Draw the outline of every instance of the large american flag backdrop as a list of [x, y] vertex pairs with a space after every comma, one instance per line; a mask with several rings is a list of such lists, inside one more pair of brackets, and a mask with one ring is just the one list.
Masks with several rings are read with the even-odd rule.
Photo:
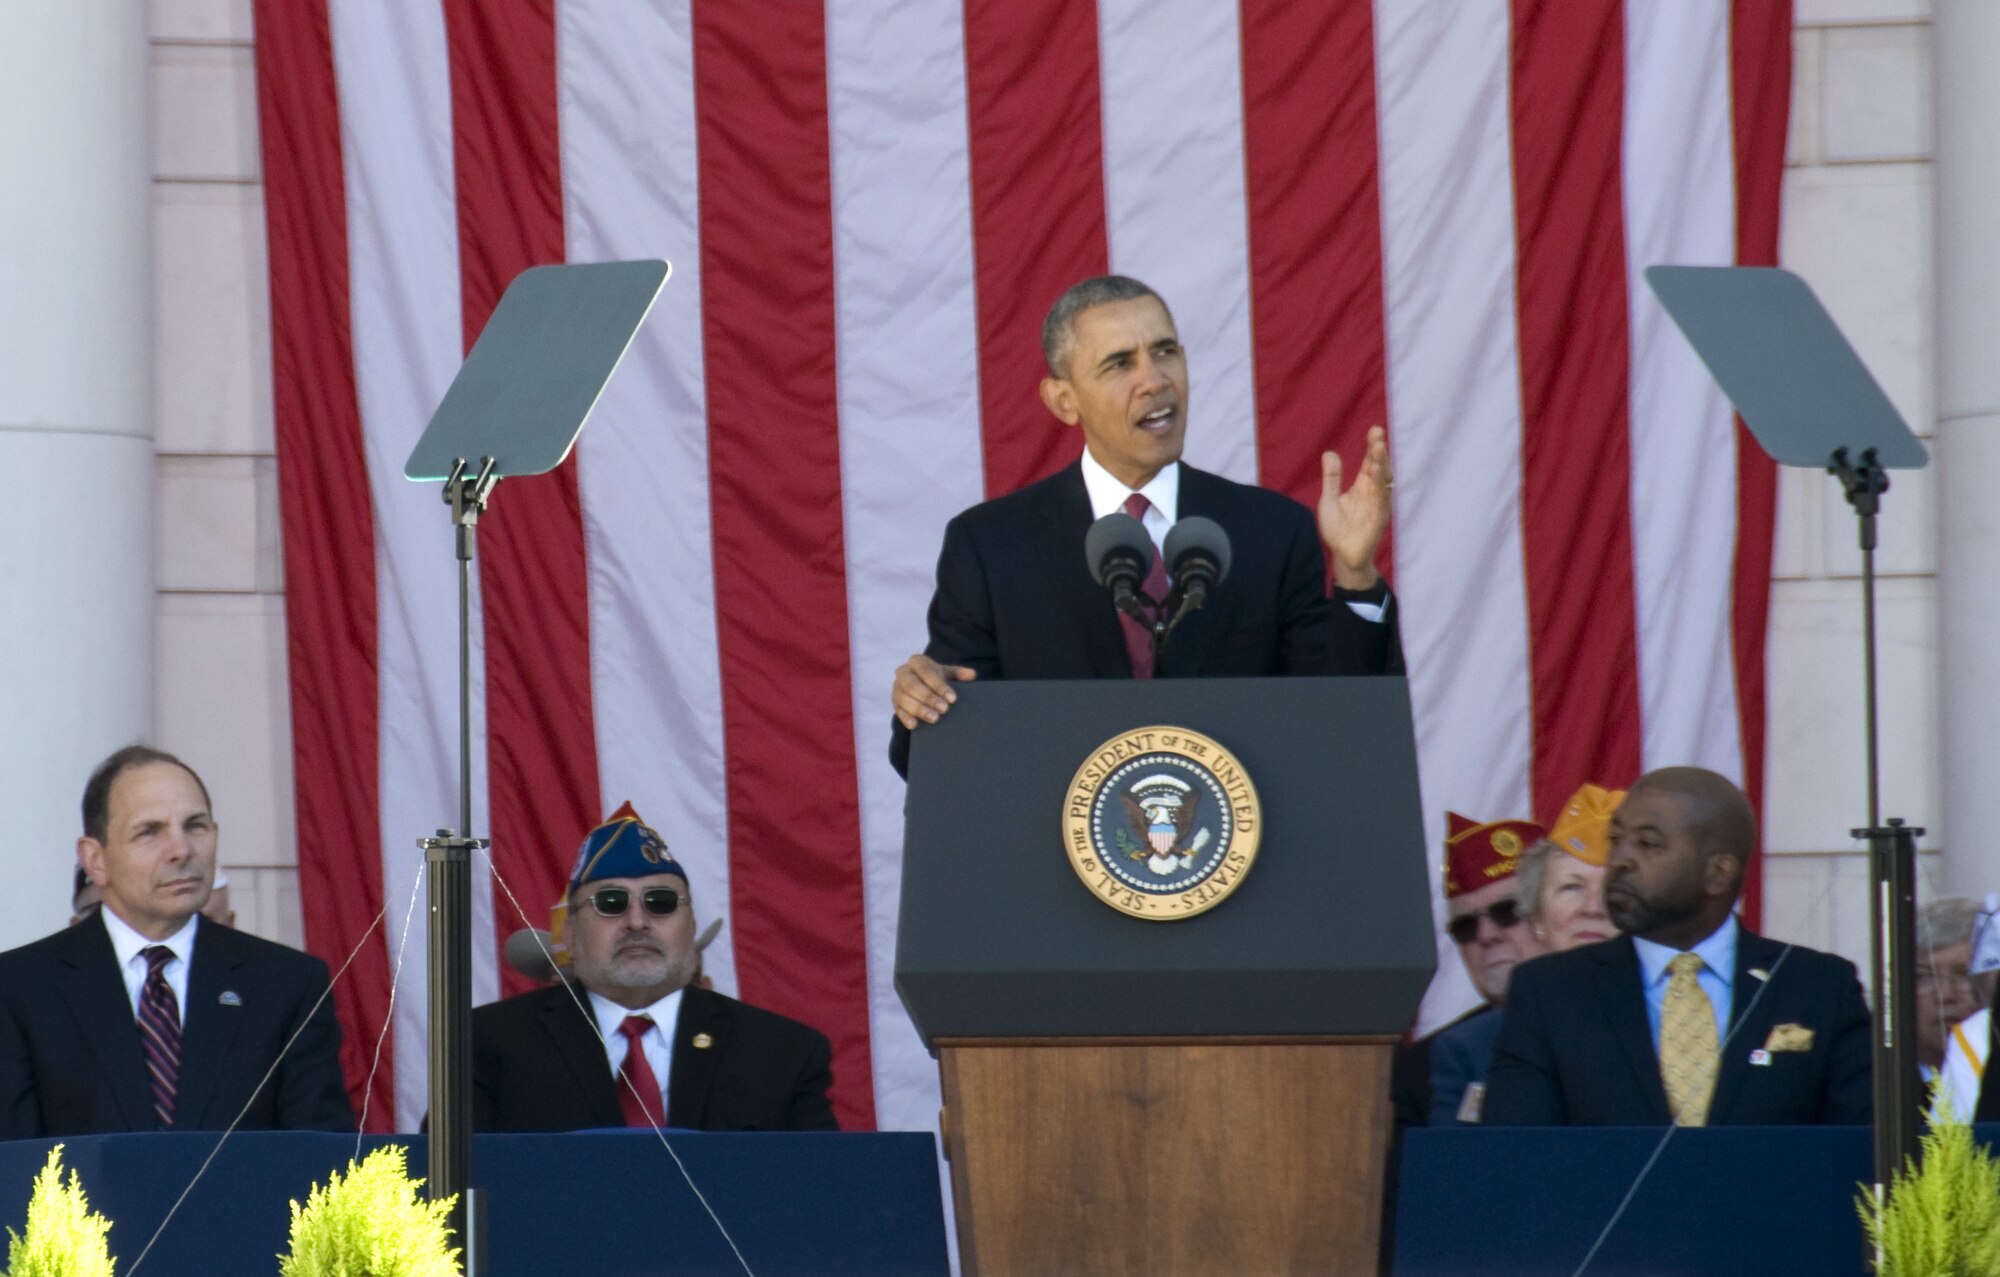
[[[1390, 560], [1402, 614], [1432, 849], [1448, 806], [1480, 817], [1549, 816], [1573, 786], [1671, 762], [1702, 762], [1760, 789], [1774, 477], [1638, 276], [1647, 263], [1773, 263], [1790, 78], [1789, 0], [510, 0], [261, 0], [256, 9], [302, 893], [309, 948], [336, 964], [361, 947], [338, 992], [351, 1078], [374, 1076], [368, 1125], [412, 1127], [426, 1107], [423, 911], [405, 940], [423, 836], [456, 811], [455, 561], [439, 488], [405, 483], [400, 467], [509, 279], [532, 263], [666, 257], [674, 275], [568, 462], [553, 475], [503, 482], [481, 527], [475, 660], [477, 820], [504, 884], [540, 922], [583, 831], [628, 797], [689, 865], [697, 910], [729, 921], [707, 964], [719, 988], [819, 1026], [835, 1042], [837, 1113], [848, 1128], [931, 1126], [936, 1076], [891, 987], [904, 787], [886, 763], [891, 671], [919, 646], [941, 527], [955, 511], [1056, 469], [1081, 447], [1037, 403], [1039, 317], [1065, 284], [1109, 269], [1141, 276], [1170, 299], [1191, 356], [1190, 462], [1311, 501], [1322, 447], [1356, 461], [1366, 427], [1386, 420], [1399, 479]], [[514, 991], [497, 949], [523, 919], [483, 866], [477, 893], [476, 997]], [[1428, 1006], [1434, 1017], [1468, 1001], [1451, 959]], [[1341, 849], [1343, 855], [1434, 855], [1422, 847]]]

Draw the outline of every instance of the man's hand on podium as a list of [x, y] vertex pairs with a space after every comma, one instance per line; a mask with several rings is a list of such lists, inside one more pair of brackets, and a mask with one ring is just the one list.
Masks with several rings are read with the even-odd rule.
[[955, 665], [942, 665], [926, 655], [917, 653], [896, 670], [892, 694], [892, 706], [897, 717], [904, 727], [913, 730], [919, 722], [936, 723], [957, 699], [950, 683], [976, 679], [976, 671], [968, 667]]
[[1379, 579], [1374, 560], [1390, 520], [1392, 479], [1384, 426], [1369, 428], [1362, 464], [1352, 484], [1342, 493], [1343, 464], [1337, 452], [1327, 451], [1322, 456], [1322, 489], [1317, 508], [1319, 530], [1331, 558], [1335, 584], [1342, 589], [1364, 591], [1373, 589]]

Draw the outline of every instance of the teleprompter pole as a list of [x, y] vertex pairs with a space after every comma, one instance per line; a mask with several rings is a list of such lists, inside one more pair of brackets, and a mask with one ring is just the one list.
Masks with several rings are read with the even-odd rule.
[[456, 1197], [448, 1222], [461, 1244], [465, 1277], [478, 1277], [483, 1269], [482, 1221], [471, 1185], [471, 855], [488, 841], [472, 836], [471, 641], [471, 569], [475, 554], [477, 521], [498, 481], [492, 458], [486, 457], [477, 475], [468, 478], [464, 459], [457, 460], [443, 490], [456, 530], [459, 618], [459, 825], [418, 841], [425, 854], [428, 883], [430, 1073], [427, 1190], [432, 1201]]
[[1914, 933], [1915, 929], [1915, 837], [1925, 832], [1893, 817], [1885, 822], [1880, 815], [1876, 614], [1874, 560], [1880, 499], [1890, 484], [1873, 448], [1863, 450], [1858, 462], [1843, 447], [1834, 451], [1827, 470], [1839, 478], [1857, 517], [1863, 573], [1864, 696], [1868, 825], [1850, 832], [1869, 843], [1872, 986], [1876, 991], [1873, 1046], [1874, 1187], [1879, 1199], [1905, 1161], [1919, 1156], [1922, 1100], [1915, 1057]]

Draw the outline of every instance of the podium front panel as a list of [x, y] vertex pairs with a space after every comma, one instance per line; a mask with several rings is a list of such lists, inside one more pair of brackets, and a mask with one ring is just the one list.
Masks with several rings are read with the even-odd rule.
[[[1394, 1035], [1408, 1026], [1435, 967], [1435, 949], [1407, 685], [1400, 677], [963, 683], [953, 712], [913, 735], [896, 971], [897, 987], [925, 1040], [961, 1037]], [[1065, 794], [1079, 767], [1114, 735], [1161, 724], [1208, 735], [1240, 760], [1259, 793], [1263, 827], [1255, 863], [1232, 895], [1207, 912], [1170, 922], [1131, 918], [1093, 895], [1071, 866], [1061, 834]]]

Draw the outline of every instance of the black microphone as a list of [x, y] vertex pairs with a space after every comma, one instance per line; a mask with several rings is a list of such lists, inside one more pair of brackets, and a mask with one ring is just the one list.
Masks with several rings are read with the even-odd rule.
[[1152, 540], [1139, 520], [1122, 512], [1113, 512], [1093, 523], [1085, 538], [1085, 553], [1093, 578], [1110, 592], [1116, 608], [1151, 628], [1155, 622], [1147, 612], [1139, 586], [1147, 574], [1153, 552]]
[[1209, 594], [1227, 575], [1231, 562], [1231, 544], [1227, 532], [1211, 519], [1191, 517], [1177, 521], [1165, 539], [1163, 559], [1175, 583], [1163, 607], [1169, 633], [1186, 616], [1204, 605]]

